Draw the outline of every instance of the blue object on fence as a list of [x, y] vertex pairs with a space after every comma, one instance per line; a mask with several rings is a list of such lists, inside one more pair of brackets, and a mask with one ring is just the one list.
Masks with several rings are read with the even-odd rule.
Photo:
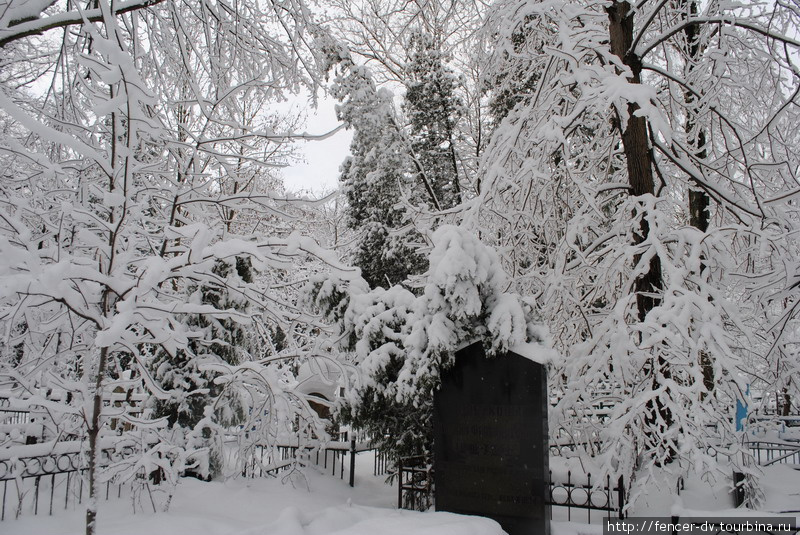
[[[735, 417], [736, 431], [744, 431], [744, 424], [747, 418], [748, 406], [746, 400], [737, 399], [736, 404], [736, 412]], [[750, 386], [748, 383], [745, 394], [745, 398], [749, 398], [750, 394]]]

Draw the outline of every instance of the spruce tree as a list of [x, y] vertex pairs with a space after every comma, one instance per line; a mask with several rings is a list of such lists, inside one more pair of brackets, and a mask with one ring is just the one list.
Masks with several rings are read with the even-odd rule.
[[[371, 288], [390, 288], [427, 269], [427, 259], [418, 252], [423, 241], [422, 236], [413, 229], [404, 203], [439, 210], [438, 197], [445, 199], [448, 207], [457, 203], [457, 179], [452, 159], [432, 145], [452, 138], [452, 104], [446, 102], [446, 111], [436, 110], [452, 95], [452, 86], [440, 70], [439, 79], [422, 72], [437, 60], [432, 51], [421, 48], [416, 67], [416, 81], [409, 86], [414, 102], [409, 108], [412, 121], [411, 140], [397, 121], [390, 92], [377, 89], [368, 68], [354, 64], [348, 54], [338, 51], [331, 57], [338, 70], [333, 93], [342, 103], [337, 109], [338, 117], [354, 130], [350, 155], [341, 166], [341, 187], [348, 204], [347, 225], [357, 233], [357, 241], [350, 260], [362, 270], [362, 275]], [[338, 415], [342, 421], [369, 433], [375, 445], [396, 461], [399, 457], [428, 452], [431, 441], [430, 406], [416, 407], [410, 402], [399, 402], [383, 388], [368, 388], [357, 392], [358, 403], [340, 408]], [[397, 374], [404, 364], [404, 355], [399, 351], [391, 361], [370, 373], [370, 380], [378, 384], [392, 384], [398, 380]], [[445, 95], [433, 103], [425, 93], [437, 81], [445, 88]], [[423, 126], [428, 120], [426, 116], [435, 118], [432, 128]]]
[[[429, 212], [436, 213], [455, 206], [461, 202], [458, 168], [456, 128], [463, 109], [456, 95], [457, 77], [449, 70], [434, 38], [429, 34], [417, 30], [411, 41], [409, 58], [405, 71], [407, 77], [404, 107], [407, 118], [406, 128], [401, 127], [395, 118], [391, 94], [377, 89], [367, 69], [355, 65], [349, 59], [339, 60], [342, 71], [335, 84], [335, 94], [343, 103], [338, 109], [339, 117], [354, 130], [350, 156], [342, 165], [341, 182], [348, 204], [347, 224], [358, 233], [358, 241], [352, 256], [353, 263], [361, 268], [363, 277], [372, 288], [401, 284], [410, 275], [423, 273], [427, 267], [427, 260], [418, 252], [423, 239], [411, 226], [403, 200]], [[432, 399], [399, 402], [391, 391], [381, 387], [368, 387], [357, 392], [358, 402], [340, 411], [339, 415], [346, 422], [370, 433], [376, 445], [395, 459], [405, 456], [430, 453], [432, 444]], [[376, 385], [395, 384], [406, 359], [401, 347], [385, 364], [369, 371], [369, 382]]]
[[421, 237], [409, 229], [407, 214], [401, 203], [402, 197], [410, 192], [413, 199], [414, 194], [409, 182], [409, 157], [404, 140], [394, 117], [390, 93], [377, 90], [368, 69], [348, 63], [345, 73], [337, 78], [334, 93], [343, 103], [338, 107], [338, 117], [354, 130], [350, 151], [352, 155], [342, 165], [340, 178], [342, 190], [348, 202], [347, 225], [358, 232], [357, 242], [352, 255], [352, 262], [362, 270], [362, 275], [371, 287], [386, 287], [403, 282], [408, 276], [425, 270], [425, 259], [416, 252], [414, 243], [421, 241]]
[[[199, 436], [209, 450], [209, 470], [199, 469], [198, 474], [209, 478], [220, 474], [222, 467], [221, 453], [215, 435], [219, 428], [235, 425], [243, 419], [243, 405], [234, 393], [214, 383], [215, 373], [202, 369], [202, 364], [220, 362], [235, 365], [244, 362], [243, 354], [247, 352], [248, 336], [242, 325], [230, 319], [220, 319], [210, 315], [194, 314], [186, 319], [187, 329], [199, 335], [190, 340], [187, 351], [179, 350], [171, 355], [162, 349], [156, 354], [153, 364], [154, 376], [161, 388], [170, 394], [169, 399], [157, 399], [154, 404], [154, 418], [166, 418], [171, 429], [178, 430], [178, 440], [187, 440], [190, 435]], [[229, 262], [218, 260], [212, 271], [221, 280], [219, 285], [205, 284], [188, 289], [188, 300], [210, 305], [219, 310], [233, 309], [246, 312], [246, 304], [227, 291], [225, 282], [233, 278], [239, 278], [244, 283], [253, 283], [252, 265], [248, 258], [238, 257]]]
[[461, 202], [457, 150], [457, 124], [463, 114], [463, 105], [456, 95], [457, 77], [446, 65], [439, 45], [432, 35], [418, 30], [412, 37], [410, 45], [411, 54], [406, 69], [407, 80], [404, 108], [409, 122], [411, 147], [416, 159], [424, 170], [442, 209], [451, 208]]

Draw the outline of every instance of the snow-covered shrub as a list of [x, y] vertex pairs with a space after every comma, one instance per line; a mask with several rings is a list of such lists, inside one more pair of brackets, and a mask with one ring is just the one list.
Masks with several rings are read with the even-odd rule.
[[[369, 432], [381, 448], [400, 456], [430, 452], [432, 436], [432, 397], [442, 370], [453, 364], [456, 351], [474, 342], [482, 342], [490, 358], [516, 348], [528, 354], [533, 350], [548, 359], [546, 331], [535, 317], [532, 304], [507, 290], [508, 282], [497, 254], [467, 229], [445, 225], [432, 234], [433, 247], [429, 257], [430, 266], [419, 296], [400, 286], [367, 291], [364, 283], [343, 284], [328, 280], [313, 281], [308, 286], [308, 302], [327, 311], [328, 318], [337, 320], [337, 339], [342, 350], [352, 352], [352, 358], [362, 372], [356, 385], [347, 392], [345, 401], [339, 408], [339, 415], [346, 421]], [[331, 296], [339, 296], [339, 301], [331, 300]]]

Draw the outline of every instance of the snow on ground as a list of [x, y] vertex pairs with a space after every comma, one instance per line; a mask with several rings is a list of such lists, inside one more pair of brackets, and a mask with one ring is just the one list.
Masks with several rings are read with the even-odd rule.
[[761, 468], [760, 486], [764, 494], [763, 500], [758, 511], [735, 507], [732, 492], [732, 476], [709, 474], [705, 479], [695, 472], [688, 477], [679, 493], [675, 489], [663, 488], [652, 488], [636, 502], [629, 515], [639, 517], [667, 516], [692, 517], [717, 516], [727, 517], [758, 516], [776, 516], [784, 513], [792, 518], [800, 516], [800, 466], [788, 464], [778, 464]]
[[[99, 535], [503, 535], [501, 528], [493, 520], [440, 512], [421, 513], [396, 509], [397, 487], [384, 484], [384, 476], [372, 476], [372, 452], [362, 452], [356, 461], [356, 485], [351, 489], [344, 480], [313, 469], [286, 479], [236, 479], [206, 483], [192, 478], [182, 480], [167, 512], [153, 513], [148, 496], [141, 497], [134, 514], [131, 498], [101, 501], [98, 528]], [[734, 510], [728, 488], [729, 482], [720, 480], [711, 487], [697, 478], [688, 481], [680, 497], [665, 489], [655, 490], [633, 510], [634, 516], [703, 516], [713, 511], [726, 516], [755, 515], [752, 511]], [[0, 523], [0, 533], [14, 535], [72, 535], [84, 532], [84, 509], [54, 511], [54, 515], [26, 516]], [[800, 472], [786, 465], [766, 467], [762, 481], [766, 500], [762, 510], [765, 514], [800, 510]], [[585, 511], [572, 511], [572, 522], [566, 522], [566, 509], [554, 507], [552, 535], [600, 535], [602, 512], [592, 511], [591, 524], [586, 524]]]
[[765, 496], [765, 503], [769, 505], [769, 510], [777, 512], [782, 511], [791, 511], [796, 512], [800, 517], [800, 469], [793, 470], [784, 465], [775, 464], [764, 469], [764, 474], [762, 480], [762, 486]]
[[[309, 469], [304, 476], [297, 475], [284, 482], [280, 479], [238, 479], [206, 483], [189, 477], [182, 480], [171, 502], [168, 512], [153, 513], [148, 496], [141, 499], [134, 515], [131, 500], [125, 498], [99, 502], [98, 535], [469, 535], [504, 535], [498, 524], [489, 519], [444, 513], [423, 513], [396, 510], [397, 487], [384, 484], [384, 476], [373, 477], [371, 452], [359, 453], [355, 488], [350, 488], [346, 481]], [[7, 520], [0, 525], [0, 533], [12, 535], [72, 535], [84, 532], [84, 509], [54, 511], [54, 515], [23, 516], [16, 520]]]

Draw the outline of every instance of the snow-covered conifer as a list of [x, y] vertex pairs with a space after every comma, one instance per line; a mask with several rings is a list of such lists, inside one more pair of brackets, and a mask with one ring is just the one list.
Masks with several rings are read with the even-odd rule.
[[418, 31], [411, 36], [409, 59], [405, 67], [407, 80], [403, 106], [409, 125], [409, 138], [413, 155], [418, 161], [431, 184], [441, 209], [451, 208], [461, 203], [460, 167], [457, 149], [458, 123], [461, 119], [463, 107], [456, 94], [457, 77], [446, 65], [440, 46], [429, 33]]
[[310, 283], [308, 287], [309, 302], [335, 322], [340, 349], [352, 352], [354, 362], [362, 372], [360, 380], [348, 392], [339, 412], [346, 420], [368, 430], [381, 448], [397, 456], [430, 453], [432, 445], [432, 392], [438, 385], [441, 371], [452, 364], [456, 351], [473, 342], [483, 342], [488, 356], [494, 357], [515, 349], [526, 354], [538, 353], [543, 361], [551, 358], [547, 331], [536, 318], [533, 303], [515, 294], [506, 292], [507, 279], [498, 256], [472, 233], [462, 228], [445, 225], [435, 231], [422, 293], [417, 296], [400, 286], [368, 290], [364, 282], [338, 283], [329, 279]]
[[353, 264], [361, 268], [363, 277], [374, 287], [386, 287], [403, 282], [410, 275], [424, 270], [424, 260], [415, 250], [415, 243], [419, 245], [423, 238], [412, 229], [402, 199], [411, 188], [408, 172], [410, 161], [406, 143], [401, 134], [394, 114], [391, 92], [377, 89], [369, 71], [366, 67], [355, 65], [347, 52], [345, 59], [338, 58], [337, 76], [334, 82], [334, 94], [341, 102], [337, 109], [338, 117], [354, 130], [350, 156], [342, 163], [340, 180], [347, 203], [347, 220], [350, 227], [357, 230], [357, 240], [352, 257]]

